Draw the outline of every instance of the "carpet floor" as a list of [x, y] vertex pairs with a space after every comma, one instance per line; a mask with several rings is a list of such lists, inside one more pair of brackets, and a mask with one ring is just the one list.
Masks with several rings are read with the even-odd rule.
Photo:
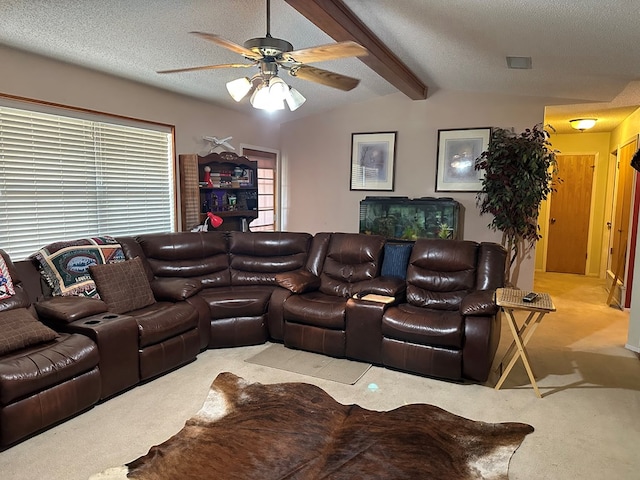
[[[488, 422], [521, 422], [533, 425], [536, 431], [528, 435], [511, 460], [509, 471], [510, 479], [636, 479], [640, 470], [640, 457], [637, 453], [640, 442], [640, 362], [636, 354], [625, 349], [629, 314], [605, 305], [607, 293], [601, 280], [573, 275], [537, 274], [535, 289], [551, 293], [558, 311], [546, 316], [527, 347], [543, 398], [535, 397], [521, 362], [517, 363], [501, 390], [493, 390], [497, 376], [490, 378], [486, 385], [464, 385], [416, 376], [374, 366], [353, 386], [247, 363], [246, 359], [269, 347], [269, 345], [207, 351], [200, 354], [195, 362], [96, 406], [83, 414], [0, 453], [0, 472], [4, 480], [85, 480], [94, 473], [129, 462], [147, 453], [149, 446], [161, 443], [181, 429], [187, 419], [200, 409], [212, 381], [220, 372], [229, 371], [248, 380], [264, 383], [306, 382], [318, 385], [340, 403], [355, 403], [372, 410], [389, 410], [410, 403], [429, 403], [466, 418]], [[510, 343], [510, 333], [504, 327], [496, 363]], [[374, 382], [378, 389], [367, 388]]]

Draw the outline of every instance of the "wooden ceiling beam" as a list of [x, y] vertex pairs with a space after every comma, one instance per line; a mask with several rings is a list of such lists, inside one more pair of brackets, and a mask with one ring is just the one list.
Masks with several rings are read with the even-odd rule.
[[340, 0], [284, 0], [291, 6], [335, 40], [340, 41], [354, 41], [365, 47], [369, 51], [369, 55], [358, 58], [364, 63], [411, 99], [417, 100], [426, 99], [428, 88], [370, 29]]

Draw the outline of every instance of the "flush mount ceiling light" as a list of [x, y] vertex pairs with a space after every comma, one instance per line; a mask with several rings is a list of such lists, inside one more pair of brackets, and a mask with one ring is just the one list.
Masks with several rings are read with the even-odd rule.
[[573, 119], [569, 121], [571, 127], [577, 130], [584, 131], [590, 129], [594, 127], [598, 119], [592, 118], [581, 118], [579, 119]]

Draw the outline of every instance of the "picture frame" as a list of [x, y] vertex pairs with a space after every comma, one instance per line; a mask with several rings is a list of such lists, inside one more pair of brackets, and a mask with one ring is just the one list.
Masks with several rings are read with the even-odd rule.
[[350, 190], [389, 191], [394, 191], [395, 161], [395, 156], [397, 132], [352, 133], [352, 137], [350, 185]]
[[438, 130], [438, 138], [435, 192], [477, 192], [481, 191], [484, 172], [475, 169], [475, 161], [482, 153], [488, 149], [491, 136], [491, 127], [484, 128], [473, 128]]

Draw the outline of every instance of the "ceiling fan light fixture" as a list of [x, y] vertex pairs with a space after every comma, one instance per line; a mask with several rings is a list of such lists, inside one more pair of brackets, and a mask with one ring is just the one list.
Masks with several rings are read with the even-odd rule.
[[254, 91], [251, 97], [250, 102], [254, 108], [261, 109], [269, 111], [282, 110], [284, 109], [284, 101], [276, 96], [271, 94], [268, 85], [263, 84]]
[[287, 91], [285, 96], [285, 100], [290, 110], [294, 111], [302, 105], [307, 99], [298, 91], [294, 87], [289, 87], [288, 91]]
[[592, 118], [581, 118], [579, 119], [573, 119], [569, 121], [571, 127], [577, 130], [584, 131], [590, 129], [594, 127], [598, 119]]
[[238, 79], [231, 81], [226, 84], [226, 88], [231, 96], [236, 102], [240, 102], [252, 88], [252, 84], [248, 77], [243, 77]]
[[286, 97], [289, 87], [280, 77], [275, 76], [270, 79], [269, 84], [269, 94], [272, 98], [277, 99], [284, 101]]

